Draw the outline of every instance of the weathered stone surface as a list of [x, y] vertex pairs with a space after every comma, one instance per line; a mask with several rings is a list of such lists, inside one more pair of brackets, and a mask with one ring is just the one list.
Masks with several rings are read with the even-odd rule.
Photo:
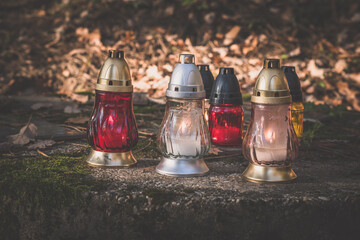
[[[14, 222], [9, 225], [7, 239], [191, 239], [357, 239], [360, 232], [360, 199], [359, 128], [358, 113], [344, 112], [342, 116], [331, 116], [316, 110], [306, 114], [305, 132], [309, 135], [315, 134], [316, 138], [305, 137], [302, 143], [300, 156], [294, 163], [293, 167], [298, 177], [294, 182], [279, 184], [260, 184], [244, 181], [241, 176], [248, 163], [241, 154], [232, 153], [228, 156], [220, 155], [212, 155], [205, 157], [211, 173], [203, 177], [185, 178], [175, 178], [163, 176], [155, 173], [155, 167], [159, 161], [160, 154], [157, 150], [154, 136], [162, 118], [162, 113], [150, 107], [145, 112], [135, 109], [141, 137], [138, 145], [134, 152], [138, 162], [137, 166], [129, 169], [109, 169], [91, 168], [89, 177], [101, 182], [105, 181], [97, 191], [85, 192], [80, 203], [65, 206], [60, 209], [54, 208], [47, 214], [33, 214], [38, 210], [25, 211], [26, 207], [13, 204]], [[42, 151], [50, 156], [61, 154], [72, 156], [86, 155], [90, 150], [84, 139], [78, 140], [69, 139]], [[19, 159], [23, 156], [34, 156], [38, 152], [20, 149], [10, 155]], [[323, 124], [318, 132], [314, 126], [319, 120]], [[246, 107], [246, 123], [249, 119], [249, 108]], [[332, 114], [339, 114], [334, 110]]]
[[[341, 165], [334, 156], [321, 161], [323, 152], [313, 151], [313, 158], [301, 157], [293, 167], [299, 177], [295, 182], [284, 184], [257, 184], [242, 180], [240, 174], [245, 169], [246, 163], [242, 157], [222, 158], [207, 161], [211, 172], [208, 176], [197, 178], [174, 178], [162, 176], [155, 173], [154, 168], [158, 161], [139, 159], [139, 164], [133, 169], [93, 169], [93, 177], [109, 180], [109, 184], [101, 191], [89, 193], [85, 206], [59, 210], [46, 225], [51, 228], [49, 239], [265, 239], [355, 239], [359, 232], [360, 214], [360, 190], [359, 165], [357, 161], [351, 161]], [[28, 229], [25, 222], [22, 229]]]

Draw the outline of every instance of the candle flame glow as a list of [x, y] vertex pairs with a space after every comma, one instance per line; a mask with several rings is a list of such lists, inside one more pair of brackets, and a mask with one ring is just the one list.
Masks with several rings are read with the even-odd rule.
[[265, 132], [265, 138], [268, 142], [272, 143], [275, 139], [275, 132], [271, 129], [267, 129]]

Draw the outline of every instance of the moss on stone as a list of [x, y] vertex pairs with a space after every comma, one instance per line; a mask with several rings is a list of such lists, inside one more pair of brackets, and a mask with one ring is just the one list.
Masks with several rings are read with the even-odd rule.
[[152, 158], [156, 159], [161, 156], [160, 152], [159, 152], [157, 144], [155, 140], [151, 140], [151, 142], [149, 142], [149, 139], [141, 139], [138, 143], [133, 150], [134, 154], [136, 158]]
[[314, 112], [320, 112], [326, 114], [327, 114], [330, 116], [337, 116], [341, 117], [344, 112], [346, 112], [346, 108], [344, 105], [334, 106], [325, 105], [321, 104], [317, 105], [312, 102], [305, 102], [304, 105], [304, 111], [305, 113]]
[[0, 235], [8, 234], [9, 229], [16, 228], [18, 220], [16, 216], [24, 212], [36, 218], [41, 218], [50, 214], [51, 210], [73, 205], [81, 203], [84, 198], [84, 193], [96, 189], [101, 186], [101, 183], [94, 180], [89, 176], [89, 169], [85, 163], [84, 157], [74, 157], [55, 156], [48, 158], [0, 159], [0, 217]]
[[352, 126], [354, 121], [360, 114], [356, 112], [347, 111], [345, 106], [340, 105], [338, 106], [332, 107], [325, 105], [316, 105], [313, 103], [304, 103], [305, 109], [304, 108], [305, 118], [311, 118], [318, 119], [319, 114], [321, 117], [320, 121], [304, 121], [304, 131], [302, 139], [305, 144], [308, 145], [315, 139], [327, 139], [346, 140], [350, 140], [356, 137], [353, 131], [347, 126]]
[[243, 101], [245, 102], [249, 102], [251, 99], [252, 94], [250, 93], [243, 93], [242, 96]]

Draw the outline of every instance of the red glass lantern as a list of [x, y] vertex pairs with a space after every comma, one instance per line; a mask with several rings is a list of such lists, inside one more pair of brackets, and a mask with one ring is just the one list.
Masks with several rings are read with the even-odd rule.
[[243, 110], [242, 106], [230, 104], [223, 104], [218, 106], [214, 105], [209, 108], [210, 122], [209, 127], [210, 129], [211, 137], [213, 145], [235, 147], [241, 146], [243, 137], [242, 133], [243, 129]]
[[125, 60], [123, 51], [118, 51], [110, 50], [109, 57], [101, 68], [98, 81], [96, 85], [96, 94], [95, 105], [89, 125], [88, 134], [88, 141], [93, 150], [88, 159], [90, 165], [100, 166], [121, 167], [127, 167], [137, 163], [130, 150], [137, 144], [138, 138], [138, 132], [133, 111], [132, 96], [133, 88], [131, 82], [130, 70]]
[[217, 146], [224, 147], [237, 148], [241, 147], [243, 136], [242, 132], [243, 130], [243, 118], [242, 97], [238, 81], [234, 73], [234, 68], [221, 68], [212, 91], [210, 100], [209, 119], [209, 127], [212, 143]]

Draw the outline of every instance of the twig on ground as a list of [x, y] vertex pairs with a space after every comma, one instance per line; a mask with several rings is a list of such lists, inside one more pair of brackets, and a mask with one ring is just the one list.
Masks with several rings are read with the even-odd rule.
[[81, 133], [82, 133], [88, 129], [84, 127], [70, 125], [64, 124], [62, 124], [62, 126], [73, 129]]
[[37, 151], [39, 154], [48, 158], [49, 158], [51, 157], [38, 149]]
[[132, 152], [135, 152], [133, 153], [139, 152], [145, 149], [151, 145], [152, 141], [153, 140], [149, 140], [149, 142], [147, 143], [148, 144], [143, 147]]

